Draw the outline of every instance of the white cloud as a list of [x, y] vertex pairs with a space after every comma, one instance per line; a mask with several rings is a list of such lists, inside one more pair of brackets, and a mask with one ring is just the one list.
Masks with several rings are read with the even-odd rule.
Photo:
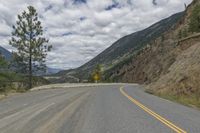
[[188, 4], [193, 0], [154, 0], [154, 5], [152, 0], [86, 0], [86, 3], [80, 2], [85, 0], [76, 0], [79, 4], [74, 4], [73, 0], [4, 0], [0, 0], [0, 37], [1, 43], [0, 45], [10, 50], [12, 49], [8, 44], [8, 42], [12, 28], [11, 26], [15, 23], [17, 14], [21, 13], [29, 5], [33, 5], [37, 9], [45, 31], [45, 35], [50, 39], [49, 43], [53, 45], [53, 50], [49, 54], [47, 60], [47, 66], [59, 68], [72, 68], [77, 67], [85, 63], [91, 59], [113, 43], [114, 42], [121, 37], [139, 30], [141, 30], [160, 20], [180, 11], [184, 10], [184, 3]]

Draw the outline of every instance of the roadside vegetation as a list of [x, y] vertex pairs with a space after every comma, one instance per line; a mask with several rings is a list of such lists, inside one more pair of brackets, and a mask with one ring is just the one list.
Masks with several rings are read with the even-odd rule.
[[193, 33], [198, 32], [200, 32], [200, 5], [196, 5], [193, 10], [192, 13], [191, 18], [189, 24], [189, 31]]
[[89, 77], [88, 82], [99, 83], [99, 82], [103, 82], [103, 72], [102, 67], [103, 69], [102, 65], [98, 64], [98, 66], [97, 64], [94, 70], [93, 70]]
[[198, 94], [192, 94], [188, 95], [182, 94], [173, 94], [169, 92], [165, 93], [166, 92], [162, 93], [159, 92], [158, 94], [156, 91], [149, 89], [146, 90], [147, 93], [155, 95], [169, 100], [182, 104], [186, 106], [192, 107], [200, 109], [200, 95]]

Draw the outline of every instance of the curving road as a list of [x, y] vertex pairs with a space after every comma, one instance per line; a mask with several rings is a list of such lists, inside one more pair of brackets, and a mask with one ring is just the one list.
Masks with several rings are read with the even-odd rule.
[[100, 85], [102, 86], [90, 87], [62, 88], [63, 89], [50, 89], [30, 92], [9, 97], [0, 101], [0, 133], [171, 133], [175, 132], [182, 133], [188, 132], [189, 133], [200, 133], [200, 111], [177, 104], [146, 93], [144, 91], [140, 86], [134, 85], [109, 85]]

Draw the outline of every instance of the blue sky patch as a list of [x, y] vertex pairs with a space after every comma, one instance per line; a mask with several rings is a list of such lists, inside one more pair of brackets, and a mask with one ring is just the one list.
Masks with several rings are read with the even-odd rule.
[[157, 5], [157, 1], [156, 0], [152, 0], [153, 5], [157, 6], [155, 5]]
[[120, 8], [120, 4], [117, 2], [113, 2], [113, 4], [108, 6], [109, 7], [107, 7], [104, 9], [108, 11], [113, 9], [114, 8]]
[[47, 12], [47, 11], [52, 9], [54, 7], [52, 5], [48, 5], [45, 9], [45, 12]]
[[87, 3], [87, 0], [74, 0], [74, 4], [82, 4], [83, 2], [83, 4]]
[[87, 18], [83, 16], [83, 17], [78, 18], [81, 20], [79, 21], [83, 21], [87, 19]]
[[65, 32], [67, 33], [63, 33], [62, 36], [68, 36], [74, 34], [71, 32]]

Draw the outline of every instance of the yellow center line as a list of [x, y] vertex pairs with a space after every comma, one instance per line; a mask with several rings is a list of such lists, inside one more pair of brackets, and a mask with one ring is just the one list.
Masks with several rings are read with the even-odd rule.
[[187, 132], [173, 124], [173, 123], [167, 120], [161, 116], [145, 106], [136, 100], [132, 97], [127, 94], [123, 89], [123, 87], [120, 87], [120, 92], [125, 96], [131, 101], [142, 109], [155, 118], [167, 126], [173, 130], [178, 133], [187, 133]]

